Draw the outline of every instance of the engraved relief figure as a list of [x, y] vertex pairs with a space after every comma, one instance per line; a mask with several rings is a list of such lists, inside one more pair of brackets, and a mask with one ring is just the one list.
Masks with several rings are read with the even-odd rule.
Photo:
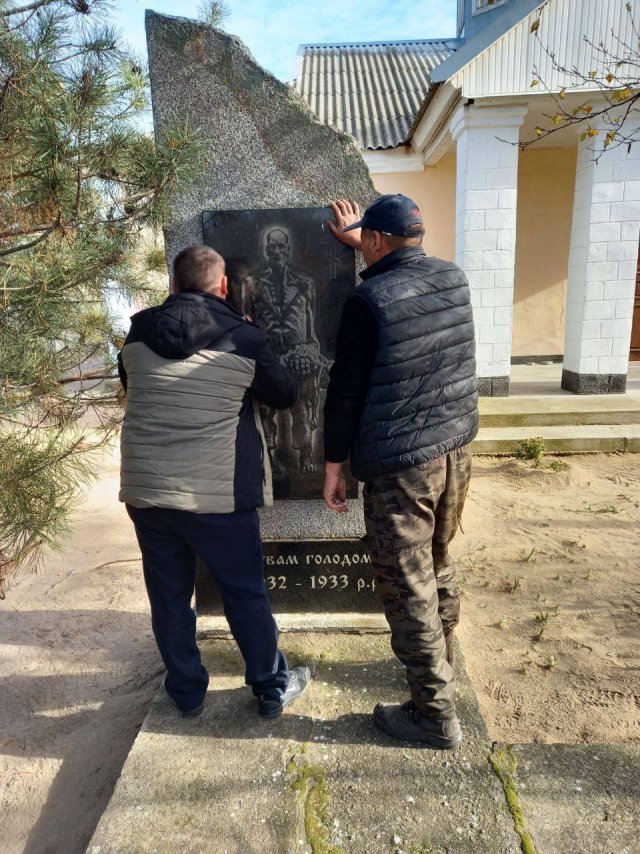
[[[318, 426], [321, 382], [329, 362], [322, 354], [315, 324], [316, 286], [314, 280], [291, 265], [291, 243], [288, 231], [280, 227], [273, 227], [265, 233], [264, 250], [268, 265], [253, 272], [250, 279], [245, 285], [247, 312], [266, 333], [275, 352], [296, 375], [301, 386], [298, 401], [289, 415], [293, 447], [298, 453], [300, 474], [306, 475], [318, 472], [318, 466], [314, 458], [314, 437]], [[270, 453], [275, 477], [283, 476], [286, 465], [286, 448], [282, 422], [275, 411], [268, 409], [263, 414], [265, 434]]]

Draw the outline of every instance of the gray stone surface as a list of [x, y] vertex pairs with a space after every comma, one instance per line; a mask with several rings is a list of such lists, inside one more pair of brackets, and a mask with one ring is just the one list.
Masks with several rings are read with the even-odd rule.
[[508, 397], [510, 392], [510, 378], [507, 376], [503, 377], [480, 377], [478, 380], [478, 391], [480, 397]]
[[214, 639], [201, 643], [212, 678], [204, 714], [194, 721], [182, 721], [167, 697], [160, 692], [134, 746], [110, 804], [88, 849], [91, 854], [215, 852], [221, 854], [273, 851], [279, 854], [310, 853], [312, 841], [320, 851], [378, 854], [448, 851], [463, 854], [517, 854], [519, 847], [501, 787], [487, 761], [490, 745], [473, 690], [458, 652], [459, 712], [466, 737], [462, 747], [452, 752], [431, 751], [396, 742], [376, 732], [370, 715], [376, 701], [402, 701], [408, 696], [403, 670], [392, 656], [387, 635], [284, 635], [282, 644], [292, 660], [311, 661], [315, 676], [309, 693], [280, 719], [269, 723], [256, 717], [255, 703], [242, 680], [242, 663], [232, 643]]
[[533, 436], [541, 438], [548, 453], [561, 454], [640, 452], [640, 423], [618, 425], [606, 424], [564, 426], [488, 427], [480, 429], [477, 437], [471, 445], [472, 452], [477, 455], [513, 455], [516, 444]]
[[260, 510], [262, 538], [281, 540], [286, 539], [341, 538], [362, 537], [365, 533], [362, 499], [347, 501], [349, 512], [340, 514], [330, 511], [322, 500], [298, 502], [288, 501], [276, 502], [273, 507], [263, 508]]
[[206, 210], [297, 207], [326, 206], [331, 199], [350, 197], [368, 205], [376, 195], [356, 140], [321, 123], [295, 91], [262, 69], [238, 39], [204, 24], [187, 19], [164, 16], [148, 11], [146, 21], [154, 121], [157, 134], [166, 131], [174, 122], [187, 120], [200, 131], [205, 142], [200, 173], [195, 183], [180, 192], [173, 201], [171, 216], [164, 229], [169, 262], [182, 247], [203, 240], [201, 215]]
[[638, 779], [640, 771], [640, 745], [521, 745], [513, 748], [517, 761], [515, 780], [520, 802], [537, 854], [636, 854], [640, 850], [638, 802], [639, 798]]
[[564, 369], [562, 373], [562, 388], [575, 394], [623, 394], [626, 392], [627, 376], [620, 374], [581, 374]]

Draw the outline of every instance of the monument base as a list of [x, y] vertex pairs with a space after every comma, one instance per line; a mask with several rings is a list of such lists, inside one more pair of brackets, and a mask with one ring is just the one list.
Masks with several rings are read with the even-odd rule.
[[[320, 636], [338, 633], [347, 635], [356, 634], [390, 634], [389, 626], [382, 612], [382, 605], [379, 613], [362, 613], [354, 612], [332, 613], [293, 613], [275, 614], [279, 630], [281, 635], [315, 634]], [[225, 616], [204, 616], [198, 615], [197, 626], [197, 641], [221, 638], [231, 639], [231, 633]]]
[[[370, 570], [371, 558], [364, 537], [364, 518], [361, 498], [348, 501], [349, 513], [335, 514], [328, 510], [323, 501], [276, 501], [273, 507], [260, 510], [261, 530], [264, 547], [264, 570], [267, 587], [275, 614], [381, 614], [381, 605], [375, 593], [375, 583]], [[199, 617], [217, 617], [223, 614], [222, 600], [212, 573], [202, 562], [198, 562], [196, 585], [196, 607]]]

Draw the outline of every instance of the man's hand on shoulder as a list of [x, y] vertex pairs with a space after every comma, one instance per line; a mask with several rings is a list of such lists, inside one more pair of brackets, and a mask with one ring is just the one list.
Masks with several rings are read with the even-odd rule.
[[356, 229], [345, 233], [344, 229], [357, 222], [361, 219], [361, 215], [359, 206], [357, 202], [352, 200], [336, 200], [331, 202], [331, 207], [334, 213], [336, 222], [329, 220], [327, 224], [333, 235], [343, 243], [357, 251], [361, 250], [361, 229]]
[[323, 497], [328, 508], [334, 512], [339, 513], [343, 513], [348, 512], [348, 507], [346, 503], [346, 480], [342, 470], [342, 464], [326, 462], [326, 465]]

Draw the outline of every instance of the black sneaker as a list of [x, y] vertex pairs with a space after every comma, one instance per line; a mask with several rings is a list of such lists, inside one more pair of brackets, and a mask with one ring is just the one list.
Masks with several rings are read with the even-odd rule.
[[[197, 717], [202, 714], [204, 707], [204, 699], [203, 702], [197, 707], [191, 710], [184, 710], [178, 709], [180, 712], [182, 718], [192, 718]], [[167, 694], [169, 696], [166, 686], [166, 673], [162, 681], [161, 686]]]
[[180, 710], [181, 718], [192, 718], [200, 716], [202, 714], [204, 707], [204, 702], [194, 709], [190, 710]]
[[273, 718], [280, 716], [285, 709], [301, 696], [304, 694], [308, 687], [311, 677], [311, 673], [309, 668], [305, 666], [298, 666], [291, 669], [288, 687], [282, 696], [278, 699], [273, 699], [266, 696], [258, 696], [258, 705], [260, 717]]
[[411, 700], [403, 704], [389, 705], [378, 704], [374, 710], [374, 722], [377, 727], [391, 737], [397, 739], [418, 744], [435, 749], [451, 749], [456, 747], [462, 742], [462, 732], [457, 718], [441, 721], [432, 721], [421, 713]]

